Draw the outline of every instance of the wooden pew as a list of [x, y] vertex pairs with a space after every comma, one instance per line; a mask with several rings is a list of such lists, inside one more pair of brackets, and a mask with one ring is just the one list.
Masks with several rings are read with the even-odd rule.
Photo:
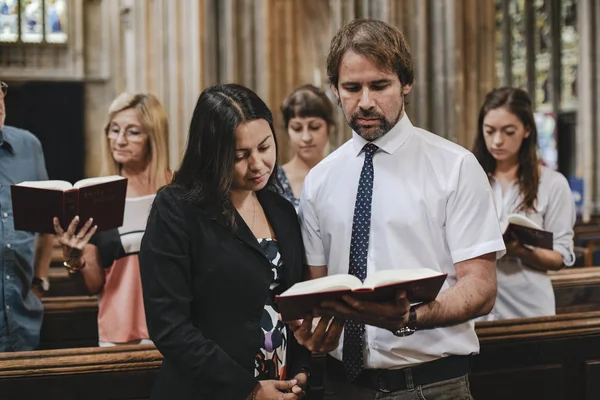
[[[471, 378], [471, 386], [474, 397], [479, 400], [512, 399], [571, 400], [575, 399], [590, 400], [600, 398], [600, 311], [549, 317], [478, 323], [476, 328], [481, 344], [481, 353], [474, 357]], [[84, 398], [88, 400], [105, 399], [137, 400], [148, 399], [156, 372], [162, 360], [161, 355], [153, 346], [126, 346], [111, 348], [70, 349], [0, 354], [0, 392], [4, 399], [44, 398], [44, 400]], [[309, 400], [321, 399], [322, 391], [316, 386], [309, 394]], [[321, 382], [320, 373], [313, 369], [314, 381]]]
[[585, 249], [586, 254], [584, 258], [584, 262], [583, 266], [587, 266], [598, 265], [600, 262], [600, 224], [590, 224], [588, 225], [577, 226], [573, 229], [575, 234], [574, 239], [576, 253], [577, 255], [577, 249]]
[[[108, 399], [129, 400], [142, 400], [149, 399], [156, 374], [162, 362], [163, 357], [153, 345], [130, 345], [121, 347], [69, 349], [0, 354], [0, 393], [3, 400], [41, 399], [46, 400], [104, 400]], [[322, 394], [319, 387], [307, 394], [306, 400], [319, 400]], [[320, 374], [313, 369], [313, 373]]]
[[85, 347], [93, 347], [98, 345], [98, 327], [97, 323], [98, 309], [98, 299], [94, 296], [73, 296], [69, 297], [46, 297], [42, 299], [44, 307], [44, 318], [41, 329], [39, 349], [55, 349]]
[[587, 268], [566, 268], [559, 271], [550, 271], [549, 274], [554, 289], [557, 314], [564, 314], [577, 312], [596, 311], [600, 311], [600, 267], [591, 267]]
[[600, 398], [600, 311], [572, 314], [547, 317], [477, 323], [476, 329], [481, 345], [480, 354], [474, 358], [470, 379], [472, 394], [478, 400], [504, 400], [508, 398], [512, 400], [531, 399], [558, 400], [591, 400]]
[[108, 399], [131, 400], [149, 399], [156, 373], [162, 362], [162, 355], [151, 345], [143, 346], [126, 346], [110, 348], [90, 348], [7, 353], [0, 354], [0, 395], [3, 400], [39, 399], [48, 400], [104, 400]]
[[77, 279], [70, 278], [68, 271], [63, 266], [59, 267], [55, 266], [50, 268], [48, 277], [50, 282], [50, 287], [49, 292], [45, 293], [45, 297], [55, 297], [78, 296], [84, 296], [88, 294], [82, 282]]

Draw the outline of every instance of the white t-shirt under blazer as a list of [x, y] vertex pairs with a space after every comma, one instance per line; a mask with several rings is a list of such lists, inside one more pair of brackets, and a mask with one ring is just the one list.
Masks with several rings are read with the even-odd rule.
[[[505, 250], [488, 179], [473, 154], [459, 145], [412, 125], [405, 114], [391, 131], [372, 142], [380, 148], [374, 156], [374, 180], [367, 274], [382, 270], [426, 267], [448, 274], [442, 292], [456, 283], [455, 263], [496, 251], [498, 259], [504, 254]], [[359, 178], [364, 160], [363, 146], [368, 142], [353, 132], [353, 137], [311, 170], [305, 180], [299, 211], [308, 265], [327, 265], [329, 275], [348, 273], [351, 236], [354, 208]], [[474, 330], [474, 322], [470, 321], [453, 327], [419, 331], [408, 337], [396, 337], [389, 331], [371, 326], [366, 326], [364, 358], [366, 368], [394, 369], [429, 361], [449, 355], [465, 355], [479, 353], [479, 343]], [[342, 360], [343, 338], [338, 348], [330, 354], [338, 359]]]

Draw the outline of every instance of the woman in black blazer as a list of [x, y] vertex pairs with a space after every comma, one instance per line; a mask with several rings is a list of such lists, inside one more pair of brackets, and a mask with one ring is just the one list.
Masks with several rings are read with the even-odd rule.
[[171, 183], [158, 193], [150, 213], [140, 252], [140, 263], [146, 313], [150, 336], [165, 359], [153, 388], [152, 399], [295, 399], [301, 397], [307, 384], [310, 353], [296, 342], [294, 336], [280, 320], [273, 297], [303, 278], [304, 271], [302, 239], [294, 207], [274, 191], [277, 172], [276, 154], [277, 148], [271, 113], [263, 101], [249, 89], [238, 85], [220, 85], [206, 89], [200, 96], [191, 121], [187, 148], [182, 162]]

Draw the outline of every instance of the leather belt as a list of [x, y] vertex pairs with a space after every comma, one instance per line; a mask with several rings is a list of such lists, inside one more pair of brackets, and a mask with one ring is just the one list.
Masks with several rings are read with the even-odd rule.
[[[366, 369], [355, 379], [354, 384], [368, 389], [386, 393], [411, 389], [415, 387], [443, 381], [460, 377], [469, 373], [471, 362], [471, 356], [463, 356], [456, 355], [445, 357], [432, 361], [419, 364], [414, 366], [398, 369]], [[346, 378], [345, 370], [342, 362], [330, 356], [327, 356], [326, 363], [327, 373], [332, 373], [339, 376], [341, 374]]]

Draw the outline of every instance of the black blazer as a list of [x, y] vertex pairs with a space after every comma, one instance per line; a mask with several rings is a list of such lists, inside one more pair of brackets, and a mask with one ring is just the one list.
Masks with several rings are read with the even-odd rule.
[[[244, 400], [258, 383], [254, 376], [255, 357], [261, 345], [262, 335], [260, 322], [272, 277], [271, 266], [249, 228], [237, 213], [237, 231], [233, 232], [216, 212], [182, 200], [178, 188], [168, 187], [157, 193], [148, 221], [139, 256], [145, 308], [150, 337], [165, 358], [154, 385], [152, 399], [221, 399]], [[304, 271], [304, 252], [298, 220], [293, 205], [279, 195], [268, 190], [258, 192], [258, 198], [275, 233], [283, 263], [284, 273], [281, 281], [284, 289], [303, 279]], [[288, 329], [288, 375], [290, 379], [303, 368], [309, 368], [310, 352], [297, 343], [292, 333]]]

